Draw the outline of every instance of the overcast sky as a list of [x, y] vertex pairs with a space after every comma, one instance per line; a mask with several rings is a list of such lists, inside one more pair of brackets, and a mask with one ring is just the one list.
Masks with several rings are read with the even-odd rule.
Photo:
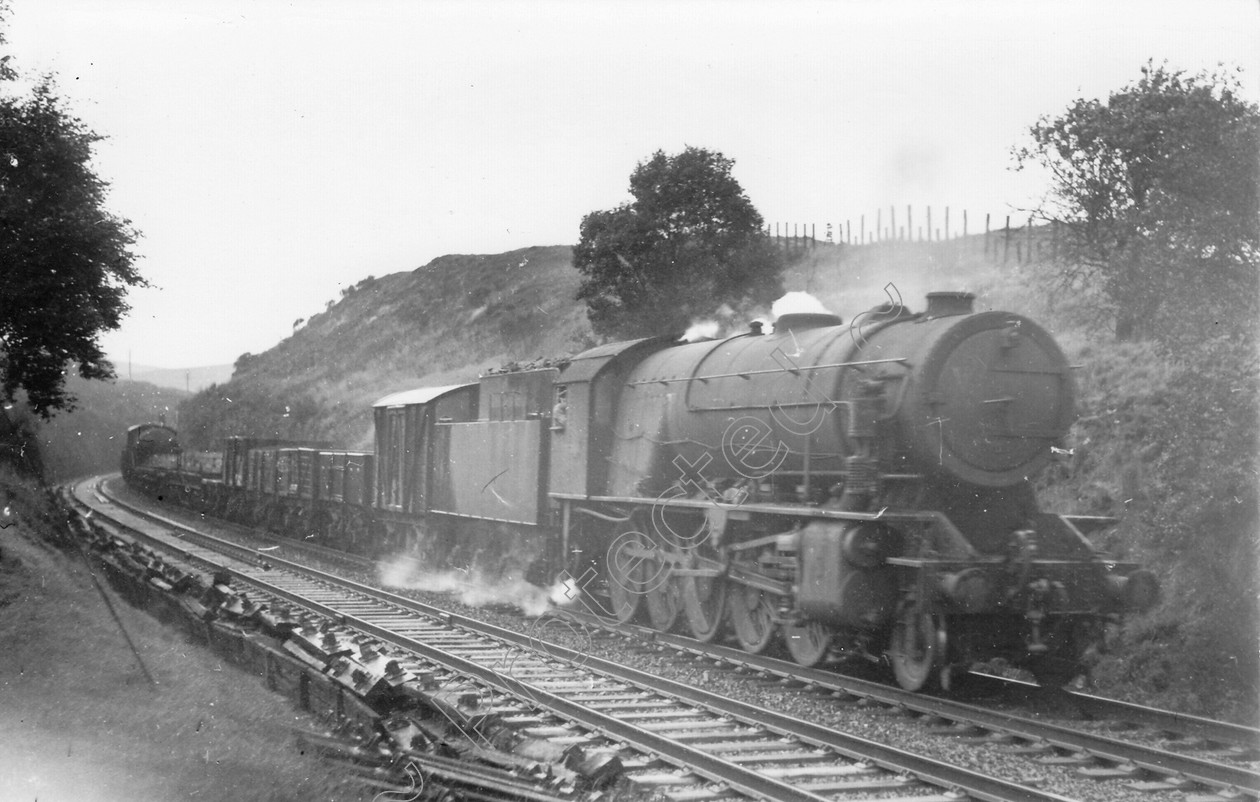
[[1010, 152], [1040, 115], [1057, 113], [1076, 97], [1100, 97], [1136, 79], [1147, 58], [1192, 71], [1224, 64], [1242, 67], [1248, 97], [1260, 101], [1260, 0], [1108, 2], [664, 2], [415, 2], [247, 2], [160, 0], [12, 0], [9, 44], [19, 70], [54, 73], [77, 114], [100, 135], [95, 167], [112, 186], [109, 207], [142, 230], [140, 270], [156, 288], [132, 292], [130, 319], [103, 342], [124, 376], [127, 363], [182, 368], [223, 363], [270, 348], [346, 287], [367, 276], [410, 270], [446, 253], [495, 253], [532, 245], [573, 244], [582, 214], [627, 200], [628, 175], [651, 152], [701, 145], [735, 159], [734, 174], [769, 223], [825, 225], [908, 204], [999, 215], [1029, 206], [1044, 188], [1038, 175], [1010, 172]]

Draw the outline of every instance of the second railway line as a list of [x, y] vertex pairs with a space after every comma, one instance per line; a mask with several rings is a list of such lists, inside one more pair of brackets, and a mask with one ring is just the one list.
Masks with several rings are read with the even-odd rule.
[[[737, 757], [736, 764], [744, 766], [765, 764], [770, 769], [757, 775], [754, 785], [741, 786], [741, 781], [720, 780], [734, 788], [744, 788], [746, 794], [768, 798], [792, 798], [785, 789], [791, 785], [773, 785], [789, 778], [804, 779], [803, 785], [808, 788], [810, 777], [819, 789], [827, 787], [826, 777], [832, 777], [831, 784], [837, 792], [847, 786], [854, 794], [863, 786], [869, 787], [871, 793], [884, 793], [899, 788], [904, 790], [915, 785], [912, 781], [908, 787], [906, 778], [912, 776], [929, 778], [947, 793], [954, 788], [970, 788], [969, 793], [973, 798], [984, 799], [1019, 798], [1037, 798], [1036, 794], [1042, 794], [1046, 798], [1062, 798], [1056, 792], [1062, 780], [1056, 780], [1055, 776], [1062, 776], [1062, 771], [1053, 767], [1053, 761], [1046, 761], [1041, 764], [1028, 764], [1020, 769], [1018, 761], [1013, 763], [1004, 757], [996, 760], [1007, 767], [1007, 772], [1022, 780], [1042, 786], [1040, 790], [1034, 790], [1027, 784], [1014, 783], [1014, 787], [1023, 787], [1013, 796], [1003, 796], [1012, 793], [1010, 789], [993, 791], [977, 790], [976, 784], [979, 780], [972, 779], [970, 787], [958, 779], [959, 775], [946, 773], [938, 777], [933, 774], [938, 769], [930, 767], [937, 762], [946, 767], [949, 762], [928, 759], [926, 764], [917, 766], [913, 764], [899, 763], [886, 757], [874, 760], [869, 754], [855, 759], [892, 767], [893, 774], [883, 780], [860, 776], [861, 772], [836, 762], [837, 758], [827, 758], [807, 753], [824, 747], [818, 733], [828, 731], [829, 727], [799, 723], [798, 731], [784, 736], [781, 730], [773, 730], [780, 733], [779, 737], [795, 739], [782, 744], [777, 744], [773, 750], [757, 746], [757, 739], [739, 725], [735, 725], [734, 735], [729, 738], [730, 745], [726, 752]], [[683, 735], [680, 740], [675, 742], [705, 743], [706, 732], [711, 742], [721, 743], [725, 736], [723, 727], [728, 727], [735, 716], [731, 707], [739, 708], [740, 703], [709, 696], [707, 703], [723, 711], [717, 714], [728, 719], [719, 726], [706, 723], [706, 718], [693, 713], [672, 712], [658, 689], [636, 689], [625, 683], [635, 681], [623, 676], [607, 680], [620, 684], [610, 687], [606, 693], [589, 690], [586, 696], [578, 696], [576, 701], [569, 703], [577, 706], [568, 709], [570, 713], [578, 712], [578, 708], [598, 708], [601, 695], [609, 697], [602, 705], [613, 710], [640, 709], [638, 718], [654, 724], [658, 730], [657, 734], [672, 732]], [[570, 664], [589, 666], [593, 663], [602, 661], [590, 654], [577, 654], [553, 643], [541, 642], [536, 637], [522, 636], [517, 632], [513, 642], [512, 633], [507, 633], [509, 646], [492, 647], [480, 646], [470, 648], [472, 654], [492, 658], [488, 666], [483, 660], [478, 670], [491, 672], [481, 677], [482, 681], [491, 682], [496, 675], [501, 681], [504, 676], [505, 660], [511, 655], [511, 666], [513, 670], [507, 673], [508, 684], [513, 685], [524, 676], [546, 676], [557, 671], [555, 658], [562, 657]], [[957, 718], [948, 718], [937, 715], [936, 719], [925, 719], [927, 724], [935, 727], [938, 732], [953, 727], [953, 734], [970, 740], [973, 748], [1000, 748], [1000, 739], [994, 737], [978, 738], [976, 731], [967, 732], [967, 726], [974, 727], [974, 723], [963, 726]], [[1242, 787], [1242, 792], [1254, 799], [1257, 785], [1254, 774], [1242, 769], [1237, 769], [1232, 781], [1210, 781], [1205, 785], [1198, 785], [1200, 792], [1211, 799], [1213, 787], [1221, 794], [1220, 798], [1229, 798], [1229, 786]], [[699, 770], [697, 775], [716, 782], [716, 769], [700, 769], [707, 761], [720, 760], [717, 756], [722, 754], [722, 750], [712, 749], [697, 752], [690, 746], [686, 748], [679, 746], [676, 751], [680, 754], [689, 754], [695, 765], [682, 758], [683, 771]], [[817, 709], [821, 703], [829, 703], [831, 707], [842, 708], [847, 706], [828, 701], [831, 697], [820, 697], [818, 691], [837, 690], [827, 687], [825, 683], [813, 682], [814, 692], [802, 694], [798, 691], [780, 690], [779, 686], [774, 686], [776, 697], [780, 692], [811, 700], [806, 705]], [[908, 725], [907, 717], [893, 716], [867, 710], [862, 713], [868, 719], [894, 723], [897, 728]], [[1061, 756], [1059, 752], [1071, 751], [1072, 746], [1061, 743], [1044, 747], [1039, 755], [1035, 749], [1023, 750], [1032, 753], [1032, 757]], [[446, 631], [453, 619], [447, 612], [438, 629], [427, 631], [430, 639], [440, 641], [448, 639], [439, 631]], [[1186, 777], [1183, 771], [1183, 780], [1179, 783], [1174, 782], [1168, 787], [1180, 790], [1195, 789], [1196, 781], [1204, 779], [1193, 775]], [[772, 671], [752, 667], [745, 663], [744, 670], [762, 671], [764, 677], [775, 678], [781, 676], [798, 682], [801, 678], [782, 671], [777, 675]], [[565, 680], [558, 675], [550, 680], [538, 680], [543, 686], [531, 686], [530, 692], [535, 694], [550, 693], [544, 689], [548, 681], [558, 682], [562, 686], [575, 680]], [[643, 750], [648, 753], [663, 754], [663, 742], [650, 738], [642, 743]], [[541, 664], [527, 663], [525, 656], [533, 653], [532, 649], [541, 648], [544, 653]], [[741, 652], [735, 652], [726, 659], [727, 667], [734, 668], [742, 664], [738, 656], [752, 657]], [[832, 739], [829, 748], [854, 749], [853, 743], [860, 743], [865, 739], [857, 738], [847, 747], [839, 747], [834, 739], [841, 736], [832, 734], [826, 737]], [[1132, 764], [1137, 768], [1129, 774], [1129, 780], [1137, 780], [1146, 769], [1139, 764]], [[372, 632], [375, 637], [387, 640], [392, 636], [388, 627]], [[708, 662], [701, 667], [704, 675], [721, 674], [726, 672], [712, 670], [714, 663]], [[706, 798], [706, 795], [694, 790], [680, 796], [680, 798]], [[329, 614], [352, 618], [360, 618], [345, 611], [338, 612], [331, 605]], [[564, 709], [566, 703], [558, 697], [551, 700], [554, 705]], [[1104, 791], [1102, 796], [1109, 799], [1118, 798], [1115, 791]], [[757, 790], [756, 783], [767, 783], [766, 777], [774, 778], [772, 783]], [[1090, 794], [1080, 795], [1073, 793], [1066, 798], [1095, 798]], [[1080, 787], [1101, 788], [1099, 784], [1086, 781]], [[1000, 789], [1003, 783], [1012, 782], [988, 778]], [[1076, 751], [1080, 755], [1090, 754], [1088, 749], [1079, 746]], [[475, 622], [460, 620], [459, 627], [473, 626]], [[614, 675], [619, 667], [608, 663], [606, 667]], [[953, 772], [963, 771], [963, 776], [970, 773], [955, 766], [948, 769]], [[799, 730], [814, 727], [812, 734], [807, 735]], [[890, 750], [887, 754], [899, 754], [902, 750], [883, 747]], [[1021, 743], [1034, 743], [1031, 739], [1015, 743], [1016, 748]], [[1082, 760], [1073, 765], [1068, 761], [1060, 761], [1078, 768]], [[390, 605], [395, 605], [397, 597], [391, 597]], [[927, 796], [919, 792], [918, 797], [931, 798], [930, 792]], [[779, 667], [798, 668], [785, 663]], [[972, 764], [976, 761], [955, 761], [960, 763]], [[631, 669], [621, 668], [628, 674], [634, 673]], [[1100, 755], [1095, 747], [1094, 755], [1096, 760]], [[670, 637], [657, 635], [658, 641]], [[759, 756], [764, 757], [760, 764], [755, 760]], [[474, 667], [470, 664], [466, 669], [474, 672]], [[982, 772], [971, 771], [978, 776], [983, 776]], [[1108, 758], [1108, 763], [1121, 764]], [[919, 716], [928, 715], [921, 711], [917, 711]], [[601, 729], [599, 725], [593, 725], [596, 731]], [[770, 752], [779, 752], [777, 758]], [[1021, 792], [1033, 796], [1020, 796]], [[899, 712], [909, 712], [903, 707]], [[618, 727], [629, 726], [623, 722]], [[1020, 757], [1021, 762], [1030, 758]], [[786, 709], [791, 709], [795, 705], [788, 705]], [[662, 782], [668, 778], [656, 778]], [[1073, 779], [1074, 785], [1081, 781]], [[934, 740], [942, 741], [939, 735]], [[1007, 751], [1021, 751], [1017, 748]], [[408, 607], [415, 602], [407, 602]], [[900, 760], [910, 759], [903, 756]], [[1016, 767], [1012, 772], [1011, 765]]]

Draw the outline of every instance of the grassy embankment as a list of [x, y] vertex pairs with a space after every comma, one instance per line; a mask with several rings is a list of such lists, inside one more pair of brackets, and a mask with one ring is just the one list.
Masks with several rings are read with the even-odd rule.
[[314, 756], [298, 751], [294, 729], [317, 730], [317, 723], [293, 710], [286, 700], [266, 690], [258, 679], [217, 661], [215, 657], [111, 594], [114, 605], [156, 684], [150, 686], [93, 584], [81, 557], [53, 546], [67, 543], [44, 493], [0, 464], [0, 644], [0, 796], [7, 800], [75, 800], [79, 802], [197, 800], [366, 800], [372, 797], [344, 785]]
[[1109, 334], [1083, 329], [1080, 298], [1053, 290], [1044, 265], [1026, 265], [993, 281], [985, 292], [997, 305], [1025, 312], [1053, 330], [1076, 369], [1077, 419], [1064, 446], [1071, 450], [1038, 480], [1043, 508], [1071, 513], [1116, 516], [1121, 523], [1096, 542], [1115, 556], [1135, 559], [1156, 571], [1163, 587], [1162, 602], [1148, 614], [1133, 618], [1099, 659], [1093, 674], [1100, 692], [1183, 711], [1256, 725], [1260, 720], [1260, 466], [1260, 360], [1255, 329], [1244, 337], [1227, 338], [1209, 330], [1174, 347], [1150, 342], [1118, 342]]

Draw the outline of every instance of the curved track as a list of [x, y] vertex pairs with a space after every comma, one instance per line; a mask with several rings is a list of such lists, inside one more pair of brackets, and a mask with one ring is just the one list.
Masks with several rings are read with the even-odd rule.
[[[897, 708], [951, 726], [955, 732], [982, 740], [1014, 739], [1011, 749], [1040, 759], [1078, 765], [1082, 776], [1121, 779], [1142, 790], [1181, 790], [1198, 786], [1222, 790], [1239, 789], [1255, 797], [1257, 792], [1256, 773], [1239, 764], [1260, 759], [1260, 729], [1172, 712], [1066, 690], [1054, 690], [982, 674], [966, 678], [972, 690], [997, 694], [1019, 705], [1061, 709], [1077, 721], [1058, 725], [1015, 712], [1004, 712], [926, 696], [824, 670], [806, 669], [794, 663], [714, 645], [708, 646], [686, 637], [664, 634], [632, 625], [612, 626], [607, 616], [599, 619], [563, 612], [572, 621], [670, 648], [727, 668], [735, 668]], [[287, 551], [361, 573], [373, 573], [374, 565], [370, 560], [287, 538], [264, 535], [265, 539]]]
[[705, 800], [744, 797], [787, 800], [885, 798], [942, 802], [968, 797], [979, 800], [1064, 800], [1061, 796], [871, 742], [562, 648], [532, 635], [498, 628], [390, 593], [202, 535], [170, 520], [126, 512], [79, 486], [79, 500], [159, 548], [216, 566], [270, 597], [270, 603], [316, 613], [338, 622], [334, 630], [343, 641], [366, 634], [404, 654], [410, 670], [452, 672], [480, 681], [498, 711], [529, 727], [531, 734], [583, 743], [590, 749], [617, 752], [635, 784], [658, 789], [675, 799]]
[[[1130, 732], [1130, 737], [1165, 742], [1170, 752], [1216, 754], [1223, 763], [1260, 760], [1260, 729], [1173, 712], [1067, 690], [1051, 690], [1028, 683], [978, 673], [967, 678], [968, 688], [986, 695], [999, 694], [1008, 699], [1023, 700], [1052, 697], [1054, 705], [1066, 709], [1100, 729]], [[942, 700], [940, 710], [926, 709], [928, 697], [830, 671], [803, 668], [795, 663], [717, 646], [709, 646], [687, 637], [663, 633], [630, 624], [613, 627], [607, 617], [582, 616], [569, 609], [559, 613], [585, 627], [591, 626], [637, 640], [650, 642], [731, 667], [741, 666], [751, 671], [905, 709], [943, 718], [959, 713]], [[376, 563], [362, 557], [252, 529], [247, 537], [264, 540], [281, 551], [324, 565], [368, 575], [375, 573]], [[1044, 738], [1037, 736], [1031, 740], [1052, 744], [1059, 741], [1058, 734], [1048, 729]], [[1152, 774], [1169, 776], [1178, 773], [1151, 768]], [[120, 503], [126, 503], [112, 488], [109, 494]], [[993, 713], [988, 714], [1011, 719], [1015, 714]], [[982, 716], [972, 723], [986, 729]], [[174, 515], [187, 510], [173, 507]], [[1071, 749], [1084, 744], [1066, 745], [1062, 748]], [[1041, 722], [1029, 721], [1030, 726], [1041, 726]]]

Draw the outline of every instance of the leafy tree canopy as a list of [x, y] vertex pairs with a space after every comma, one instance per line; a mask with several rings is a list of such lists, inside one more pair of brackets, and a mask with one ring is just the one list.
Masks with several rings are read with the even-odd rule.
[[659, 151], [636, 167], [630, 178], [631, 201], [611, 210], [590, 212], [581, 221], [580, 240], [574, 251], [574, 266], [584, 275], [576, 298], [586, 301], [590, 321], [599, 335], [626, 338], [681, 331], [694, 319], [715, 314], [724, 305], [735, 311], [769, 303], [782, 294], [783, 254], [764, 236], [762, 218], [731, 173], [734, 160], [701, 148], [689, 147], [676, 156]]
[[108, 212], [104, 207], [108, 186], [90, 167], [93, 144], [101, 139], [66, 109], [50, 78], [45, 76], [28, 96], [14, 95], [6, 56], [0, 71], [0, 376], [4, 401], [11, 401], [23, 389], [32, 409], [46, 419], [56, 410], [73, 408], [74, 397], [65, 390], [65, 371], [74, 368], [86, 379], [111, 379], [114, 374], [97, 341], [102, 332], [117, 328], [128, 307], [124, 301], [127, 287], [147, 285], [132, 264], [136, 258], [130, 249], [138, 235], [129, 222]]
[[1260, 284], [1260, 116], [1255, 105], [1242, 100], [1237, 76], [1219, 73], [1191, 75], [1147, 63], [1138, 82], [1111, 94], [1107, 101], [1077, 99], [1058, 118], [1043, 118], [1030, 128], [1033, 145], [1015, 151], [1020, 166], [1034, 162], [1048, 169], [1053, 184], [1042, 210], [1047, 217], [1066, 223], [1066, 247], [1059, 250], [1060, 280], [1075, 293], [1086, 293], [1095, 322], [1113, 326], [1119, 338], [1151, 337], [1172, 342], [1209, 333], [1254, 328]]

